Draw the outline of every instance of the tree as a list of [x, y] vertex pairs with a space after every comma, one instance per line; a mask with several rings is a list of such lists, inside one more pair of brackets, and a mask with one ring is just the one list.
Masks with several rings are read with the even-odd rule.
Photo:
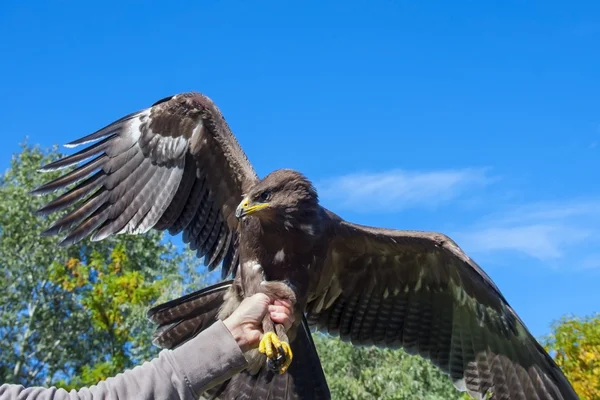
[[156, 355], [159, 349], [151, 345], [152, 326], [145, 318], [145, 311], [149, 305], [182, 295], [191, 282], [201, 283], [200, 277], [193, 267], [194, 260], [190, 252], [180, 252], [158, 232], [152, 231], [145, 235], [120, 235], [98, 242], [85, 241], [65, 248], [57, 246], [58, 237], [41, 237], [41, 231], [52, 222], [38, 217], [34, 212], [49, 199], [31, 196], [28, 192], [59, 173], [43, 174], [36, 171], [40, 166], [60, 157], [56, 149], [46, 151], [24, 144], [21, 153], [14, 156], [0, 183], [0, 258], [4, 277], [0, 282], [0, 366], [0, 381], [34, 385], [60, 384], [66, 388], [92, 384]]
[[444, 375], [427, 360], [417, 356], [412, 356], [401, 350], [381, 349], [373, 347], [355, 347], [338, 339], [329, 338], [321, 334], [313, 334], [313, 336], [330, 389], [333, 399], [361, 400], [366, 399], [391, 400], [441, 400], [471, 398], [463, 395], [454, 388], [448, 376]]
[[572, 384], [575, 390], [582, 400], [600, 399], [600, 314], [596, 314], [580, 318], [572, 316], [566, 316], [553, 324], [552, 334], [545, 339], [545, 348], [554, 358]]

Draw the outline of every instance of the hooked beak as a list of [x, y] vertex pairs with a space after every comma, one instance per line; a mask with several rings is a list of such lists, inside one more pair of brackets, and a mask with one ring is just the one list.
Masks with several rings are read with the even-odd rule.
[[245, 197], [238, 206], [235, 213], [235, 217], [239, 219], [244, 217], [264, 208], [268, 207], [269, 203], [260, 203], [250, 206], [249, 198]]

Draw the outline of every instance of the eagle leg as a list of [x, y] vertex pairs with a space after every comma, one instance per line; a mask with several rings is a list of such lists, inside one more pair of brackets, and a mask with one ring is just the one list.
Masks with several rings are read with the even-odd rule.
[[[263, 330], [264, 334], [259, 344], [259, 352], [266, 355], [267, 359], [267, 367], [275, 373], [282, 374], [286, 372], [290, 365], [293, 357], [285, 327], [281, 324], [276, 324], [271, 320], [268, 314], [263, 318]], [[261, 282], [261, 290], [270, 297], [277, 299], [288, 299], [295, 307], [296, 301], [296, 295], [294, 291], [290, 286], [288, 282], [276, 281], [265, 281]]]
[[259, 344], [259, 351], [267, 356], [267, 365], [269, 369], [277, 373], [282, 374], [286, 372], [290, 365], [293, 358], [293, 354], [288, 343], [280, 340], [278, 336], [274, 332], [270, 331], [265, 333]]

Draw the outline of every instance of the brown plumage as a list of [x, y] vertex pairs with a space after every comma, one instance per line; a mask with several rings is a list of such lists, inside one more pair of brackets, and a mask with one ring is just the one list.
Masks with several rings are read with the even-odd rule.
[[73, 146], [99, 140], [96, 144], [42, 168], [52, 170], [90, 161], [34, 191], [37, 195], [68, 187], [67, 191], [39, 211], [43, 214], [69, 209], [67, 213], [49, 228], [46, 234], [68, 233], [62, 243], [71, 244], [89, 236], [94, 241], [119, 233], [139, 234], [154, 228], [183, 234], [183, 239], [212, 270], [221, 263], [223, 279], [232, 274], [232, 280], [150, 309], [148, 317], [158, 325], [153, 342], [164, 348], [176, 347], [219, 318], [227, 317], [244, 297], [261, 291], [276, 297], [290, 298], [295, 302], [296, 324], [287, 332], [266, 318], [262, 326], [289, 343], [295, 355], [289, 370], [279, 376], [266, 367], [265, 356], [255, 350], [248, 353], [250, 368], [206, 394], [208, 398], [230, 399], [241, 394], [250, 399], [327, 399], [330, 395], [308, 329], [329, 333], [357, 345], [399, 348], [428, 359], [452, 377], [456, 387], [480, 399], [491, 393], [498, 399], [578, 399], [563, 373], [530, 333], [486, 273], [447, 236], [438, 233], [381, 229], [349, 223], [319, 205], [316, 190], [302, 174], [289, 170], [276, 170], [260, 181], [214, 102], [199, 93], [185, 93], [161, 100], [149, 108], [133, 113], [86, 137], [69, 144]]

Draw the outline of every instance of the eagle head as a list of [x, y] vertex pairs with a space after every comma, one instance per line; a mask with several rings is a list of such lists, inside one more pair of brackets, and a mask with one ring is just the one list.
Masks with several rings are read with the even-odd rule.
[[297, 171], [286, 169], [281, 169], [272, 172], [250, 189], [237, 208], [235, 214], [238, 219], [242, 219], [250, 215], [257, 217], [264, 223], [274, 222], [279, 223], [295, 223], [302, 224], [309, 221], [317, 213], [319, 208], [317, 192], [311, 182], [303, 175]]

